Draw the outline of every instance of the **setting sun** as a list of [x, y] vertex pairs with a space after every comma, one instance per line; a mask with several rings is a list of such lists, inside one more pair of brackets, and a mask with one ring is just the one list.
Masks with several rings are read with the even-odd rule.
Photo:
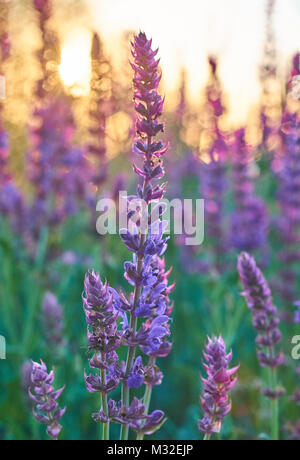
[[89, 93], [91, 71], [90, 60], [90, 54], [91, 38], [89, 32], [82, 30], [74, 31], [74, 33], [70, 36], [68, 36], [65, 42], [62, 46], [61, 59], [61, 63], [59, 67], [59, 73], [64, 84], [74, 96], [80, 96]]

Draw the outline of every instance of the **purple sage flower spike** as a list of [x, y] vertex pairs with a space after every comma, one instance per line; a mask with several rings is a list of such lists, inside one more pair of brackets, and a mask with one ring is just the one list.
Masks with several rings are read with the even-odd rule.
[[280, 322], [277, 310], [273, 303], [271, 291], [267, 282], [259, 268], [257, 266], [254, 258], [246, 253], [242, 253], [238, 259], [238, 270], [244, 290], [242, 294], [245, 298], [248, 305], [252, 313], [254, 327], [257, 332], [256, 344], [258, 349], [257, 354], [259, 363], [261, 367], [270, 369], [270, 387], [265, 389], [264, 394], [266, 397], [272, 400], [272, 412], [273, 412], [271, 424], [272, 437], [275, 441], [279, 438], [278, 415], [278, 399], [284, 395], [285, 391], [282, 387], [277, 387], [277, 376], [276, 369], [284, 363], [284, 356], [282, 352], [275, 349], [280, 344], [282, 336], [278, 326]]
[[[165, 270], [165, 264], [162, 257], [167, 248], [167, 239], [163, 236], [165, 224], [160, 218], [163, 213], [158, 212], [157, 219], [152, 222], [149, 205], [162, 199], [165, 191], [165, 185], [156, 182], [164, 177], [164, 171], [162, 159], [168, 148], [161, 140], [155, 140], [156, 136], [164, 131], [164, 125], [159, 119], [162, 114], [164, 101], [158, 92], [158, 88], [161, 78], [157, 56], [158, 50], [152, 50], [152, 41], [147, 39], [145, 33], [141, 32], [134, 38], [132, 45], [133, 61], [131, 65], [134, 72], [133, 84], [136, 115], [136, 139], [132, 148], [142, 161], [142, 166], [133, 165], [134, 171], [142, 179], [137, 188], [136, 200], [143, 200], [142, 212], [134, 211], [135, 223], [130, 230], [121, 231], [121, 236], [126, 246], [133, 254], [133, 260], [125, 263], [125, 277], [135, 289], [130, 299], [125, 301], [115, 297], [115, 301], [126, 316], [130, 313], [130, 319], [124, 323], [125, 329], [123, 337], [123, 343], [128, 346], [128, 351], [125, 374], [123, 381], [122, 402], [127, 408], [130, 404], [130, 389], [146, 384], [145, 400], [147, 414], [149, 409], [152, 386], [160, 383], [162, 375], [156, 365], [156, 358], [165, 356], [170, 352], [171, 344], [168, 340], [170, 333], [169, 321], [172, 308], [170, 303], [169, 294], [175, 286], [168, 286], [168, 276], [170, 272]], [[145, 366], [141, 356], [135, 357], [138, 346], [144, 354], [149, 355], [149, 363]], [[127, 439], [129, 424], [123, 427], [121, 434], [121, 439]], [[138, 318], [145, 318], [138, 329]], [[146, 216], [146, 226], [141, 224], [143, 216]], [[157, 417], [157, 426], [162, 422]], [[155, 179], [156, 185], [152, 184]]]
[[261, 271], [257, 266], [253, 257], [246, 253], [242, 253], [239, 257], [238, 262], [238, 271], [245, 291], [242, 294], [245, 298], [249, 307], [252, 311], [254, 327], [258, 334], [256, 342], [258, 347], [258, 356], [259, 362], [262, 367], [269, 367], [273, 369], [283, 364], [283, 355], [281, 352], [276, 354], [274, 350], [277, 345], [281, 342], [281, 334], [278, 327], [279, 323], [279, 319], [277, 310], [273, 303], [271, 292], [268, 284]]
[[201, 378], [203, 386], [203, 393], [201, 399], [201, 403], [204, 416], [198, 423], [199, 430], [205, 432], [205, 439], [208, 440], [213, 433], [220, 433], [223, 419], [228, 415], [231, 410], [232, 405], [228, 393], [235, 385], [237, 381], [236, 374], [240, 366], [229, 369], [229, 364], [232, 359], [232, 352], [226, 354], [226, 346], [222, 337], [213, 337], [212, 339], [208, 338], [208, 342], [203, 353], [205, 360], [204, 367], [207, 373], [207, 379]]
[[41, 364], [32, 361], [31, 380], [31, 387], [28, 391], [29, 397], [34, 403], [36, 410], [32, 411], [34, 416], [40, 423], [47, 425], [46, 433], [54, 440], [57, 440], [62, 428], [59, 422], [67, 409], [60, 409], [57, 401], [64, 390], [64, 387], [55, 391], [53, 386], [54, 378], [54, 370], [48, 373], [46, 365], [41, 360]]
[[84, 293], [83, 300], [84, 308], [87, 324], [87, 337], [89, 350], [93, 352], [93, 355], [89, 362], [91, 368], [97, 371], [97, 374], [84, 375], [87, 389], [90, 393], [100, 393], [102, 401], [101, 418], [106, 420], [103, 426], [103, 439], [109, 439], [109, 409], [107, 403], [107, 395], [115, 389], [119, 384], [123, 372], [122, 368], [118, 363], [118, 356], [116, 352], [121, 343], [121, 336], [117, 326], [117, 319], [119, 314], [114, 305], [113, 295], [107, 283], [103, 284], [99, 275], [94, 272], [89, 272], [86, 276], [84, 284]]
[[[102, 283], [100, 275], [90, 272], [85, 279], [84, 309], [88, 326], [88, 347], [95, 353], [90, 362], [90, 367], [98, 369], [98, 374], [85, 375], [87, 389], [91, 392], [98, 392], [102, 394], [102, 406], [100, 412], [93, 415], [94, 420], [104, 423], [104, 439], [108, 439], [108, 430], [110, 421], [121, 424], [121, 439], [127, 439], [129, 428], [136, 431], [140, 440], [146, 433], [152, 433], [161, 426], [164, 420], [164, 414], [160, 411], [155, 411], [148, 415], [149, 409], [152, 387], [161, 383], [163, 376], [156, 364], [156, 358], [167, 356], [172, 346], [169, 340], [172, 306], [169, 296], [175, 286], [168, 283], [168, 277], [171, 271], [166, 269], [163, 256], [167, 248], [168, 238], [163, 237], [166, 224], [161, 218], [165, 207], [159, 202], [164, 195], [165, 185], [158, 182], [164, 175], [162, 159], [168, 148], [163, 142], [154, 138], [164, 130], [164, 124], [159, 121], [162, 111], [164, 101], [157, 91], [161, 76], [158, 67], [157, 50], [152, 50], [152, 43], [142, 32], [134, 38], [132, 53], [134, 59], [131, 65], [134, 71], [134, 96], [136, 115], [136, 137], [133, 149], [142, 162], [138, 166], [134, 163], [133, 168], [141, 180], [136, 195], [128, 197], [127, 207], [128, 228], [120, 230], [120, 235], [125, 245], [132, 254], [132, 259], [124, 264], [125, 278], [133, 288], [133, 292], [128, 296]], [[107, 399], [108, 394], [116, 388], [122, 381], [122, 399], [120, 403]], [[146, 386], [143, 402], [130, 398], [130, 390], [140, 388]], [[121, 345], [128, 348], [126, 363], [119, 364], [117, 352]], [[131, 206], [135, 200], [140, 204], [133, 210]], [[149, 210], [151, 202], [156, 204], [156, 209]]]

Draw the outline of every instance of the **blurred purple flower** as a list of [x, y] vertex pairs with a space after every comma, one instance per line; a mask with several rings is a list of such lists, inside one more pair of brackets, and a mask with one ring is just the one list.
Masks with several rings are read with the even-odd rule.
[[[262, 367], [266, 367], [273, 369], [283, 364], [284, 357], [282, 352], [276, 353], [276, 347], [281, 341], [282, 336], [278, 326], [280, 322], [277, 310], [273, 303], [270, 289], [268, 284], [261, 271], [257, 266], [253, 257], [246, 253], [242, 253], [238, 259], [238, 270], [244, 289], [242, 294], [245, 298], [253, 316], [253, 324], [258, 334], [256, 341], [258, 349], [257, 353], [259, 362]], [[265, 391], [265, 396], [273, 399], [282, 396], [281, 389], [272, 388]]]
[[291, 117], [285, 130], [285, 136], [284, 140], [285, 146], [285, 153], [283, 159], [283, 168], [280, 174], [280, 187], [278, 197], [281, 212], [278, 223], [280, 240], [282, 248], [279, 254], [279, 258], [283, 265], [283, 268], [280, 274], [282, 280], [280, 283], [280, 291], [283, 298], [286, 302], [291, 303], [296, 300], [295, 285], [297, 276], [295, 264], [300, 260], [299, 240], [300, 218], [300, 201], [299, 197], [300, 187], [300, 122], [296, 114]]
[[22, 364], [21, 369], [21, 387], [23, 392], [24, 400], [26, 406], [30, 407], [32, 406], [32, 402], [30, 398], [29, 397], [28, 391], [32, 385], [31, 381], [31, 377], [32, 369], [33, 365], [31, 360], [27, 360]]
[[54, 294], [50, 292], [46, 292], [43, 298], [42, 305], [42, 321], [45, 333], [46, 344], [52, 352], [60, 350], [65, 345], [65, 341], [63, 333], [64, 332], [63, 317], [62, 309], [58, 302], [57, 298]]
[[300, 301], [299, 301], [294, 304], [297, 308], [297, 312], [296, 310], [294, 318], [295, 323], [296, 323], [300, 324]]
[[94, 32], [92, 43], [91, 55], [92, 65], [92, 74], [91, 85], [92, 97], [91, 104], [92, 108], [89, 113], [91, 122], [91, 126], [89, 130], [91, 137], [91, 141], [87, 148], [89, 156], [94, 160], [93, 170], [97, 172], [93, 174], [91, 179], [93, 184], [99, 189], [107, 179], [108, 171], [106, 152], [106, 121], [112, 110], [111, 105], [111, 97], [109, 89], [111, 77], [111, 67], [109, 62], [104, 55], [103, 45], [98, 34]]
[[294, 393], [292, 397], [291, 396], [291, 400], [295, 402], [296, 404], [296, 405], [300, 406], [300, 388], [298, 388]]
[[233, 189], [235, 204], [235, 209], [232, 215], [231, 230], [231, 243], [235, 249], [240, 250], [252, 251], [264, 247], [266, 243], [268, 231], [268, 214], [267, 209], [262, 199], [255, 194], [254, 185], [251, 170], [251, 165], [253, 164], [252, 155], [249, 148], [245, 140], [245, 129], [240, 129], [235, 134], [235, 139], [233, 149]]
[[202, 167], [201, 183], [201, 190], [205, 203], [206, 233], [213, 242], [214, 262], [217, 270], [222, 271], [224, 267], [222, 262], [226, 251], [226, 241], [224, 215], [224, 199], [227, 188], [226, 174], [227, 146], [226, 140], [224, 135], [220, 129], [220, 123], [219, 119], [223, 115], [225, 110], [222, 103], [222, 91], [220, 82], [217, 73], [217, 61], [213, 56], [209, 57], [210, 73], [210, 79], [206, 89], [206, 95], [207, 101], [206, 108], [207, 116], [209, 120], [209, 131], [212, 138], [212, 142], [208, 152], [209, 156], [209, 162]]
[[28, 155], [28, 175], [34, 187], [35, 196], [31, 212], [31, 223], [36, 233], [42, 225], [53, 225], [59, 223], [67, 216], [75, 213], [80, 202], [85, 202], [87, 195], [87, 186], [89, 174], [83, 151], [72, 146], [72, 141], [74, 134], [75, 126], [69, 99], [61, 96], [60, 98], [49, 101], [40, 108], [35, 110], [35, 117], [40, 118], [40, 125], [32, 129], [33, 142], [34, 146]]
[[51, 0], [34, 0], [33, 3], [34, 3], [34, 7], [40, 12], [44, 14], [46, 10], [48, 12], [51, 5]]

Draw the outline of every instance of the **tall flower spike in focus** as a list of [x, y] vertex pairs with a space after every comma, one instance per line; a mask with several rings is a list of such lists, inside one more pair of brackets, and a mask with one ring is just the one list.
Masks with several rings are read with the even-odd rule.
[[246, 253], [242, 253], [238, 259], [238, 270], [244, 289], [243, 295], [253, 315], [253, 324], [257, 334], [256, 344], [258, 349], [257, 354], [260, 365], [264, 368], [270, 368], [270, 387], [265, 389], [264, 395], [272, 400], [272, 436], [274, 440], [278, 439], [278, 400], [285, 393], [283, 389], [277, 387], [277, 376], [276, 369], [283, 364], [284, 357], [281, 351], [277, 353], [276, 348], [280, 343], [282, 337], [278, 326], [280, 322], [277, 310], [273, 303], [271, 292], [268, 284], [261, 271], [257, 266], [254, 258]]
[[209, 440], [213, 433], [220, 433], [222, 426], [222, 422], [225, 417], [231, 410], [232, 404], [227, 393], [235, 386], [237, 379], [236, 374], [240, 366], [229, 369], [229, 364], [232, 359], [232, 352], [226, 354], [226, 346], [222, 337], [218, 337], [213, 337], [212, 339], [208, 338], [208, 343], [205, 347], [205, 352], [203, 353], [206, 363], [204, 367], [207, 373], [207, 379], [201, 378], [203, 385], [203, 393], [201, 399], [202, 408], [204, 415], [203, 419], [198, 421], [198, 428], [205, 433], [205, 440]]
[[[169, 295], [174, 286], [168, 287], [167, 279], [169, 272], [165, 272], [164, 263], [161, 258], [167, 249], [167, 239], [163, 237], [165, 223], [161, 219], [163, 211], [159, 203], [164, 194], [165, 184], [159, 184], [153, 185], [152, 181], [162, 179], [164, 175], [162, 159], [168, 148], [159, 140], [154, 140], [156, 136], [164, 131], [164, 125], [159, 119], [162, 114], [164, 101], [158, 92], [158, 88], [161, 78], [159, 70], [159, 61], [156, 57], [159, 50], [152, 50], [152, 40], [148, 40], [144, 32], [140, 32], [134, 39], [132, 46], [132, 53], [134, 60], [131, 64], [134, 71], [133, 79], [135, 108], [137, 116], [136, 125], [136, 140], [134, 144], [134, 152], [140, 156], [143, 162], [142, 168], [134, 164], [134, 170], [143, 182], [137, 186], [137, 196], [133, 198], [138, 201], [142, 200], [141, 213], [137, 211], [134, 216], [136, 224], [131, 231], [121, 232], [121, 236], [128, 249], [133, 253], [133, 260], [125, 263], [125, 277], [135, 288], [129, 303], [130, 320], [126, 332], [126, 343], [128, 347], [125, 376], [123, 383], [122, 401], [124, 405], [129, 406], [130, 402], [130, 388], [133, 381], [136, 388], [137, 374], [145, 377], [138, 379], [139, 384], [146, 383], [145, 399], [147, 412], [150, 404], [152, 386], [160, 384], [162, 376], [156, 365], [156, 358], [166, 356], [172, 347], [167, 338], [170, 334], [169, 322], [172, 309], [170, 304]], [[138, 439], [142, 439], [147, 432], [146, 421], [138, 426]], [[148, 366], [144, 366], [142, 358], [136, 357], [137, 347], [145, 354], [149, 356]], [[150, 218], [149, 205], [156, 202], [156, 214], [153, 210]], [[126, 439], [128, 435], [128, 427], [122, 430], [121, 438]], [[144, 322], [138, 328], [138, 318], [145, 318]], [[162, 413], [157, 422], [157, 428], [161, 427]]]
[[40, 423], [47, 425], [47, 433], [53, 440], [57, 440], [62, 427], [59, 422], [67, 409], [60, 409], [57, 401], [64, 390], [64, 387], [56, 391], [55, 391], [53, 386], [54, 378], [54, 370], [48, 373], [46, 365], [41, 360], [41, 364], [34, 362], [32, 363], [31, 378], [31, 387], [28, 391], [30, 397], [36, 407], [36, 411], [32, 411], [34, 416]]
[[[163, 100], [157, 91], [161, 76], [158, 70], [157, 50], [153, 51], [151, 47], [152, 43], [143, 32], [134, 38], [133, 46], [134, 92], [135, 108], [137, 113], [136, 128], [137, 139], [134, 143], [134, 150], [143, 160], [142, 166], [133, 165], [135, 171], [142, 181], [137, 188], [137, 195], [128, 197], [127, 210], [128, 228], [119, 230], [121, 237], [127, 248], [133, 255], [132, 260], [125, 262], [125, 278], [134, 289], [128, 298], [123, 294], [102, 283], [99, 275], [91, 272], [86, 276], [85, 285], [84, 307], [88, 326], [88, 346], [95, 353], [90, 362], [90, 367], [100, 370], [96, 376], [92, 374], [85, 377], [87, 388], [90, 392], [99, 392], [102, 396], [102, 407], [98, 413], [93, 414], [94, 421], [104, 423], [103, 438], [109, 440], [109, 422], [121, 423], [121, 439], [127, 439], [129, 428], [137, 432], [137, 439], [143, 439], [144, 435], [154, 433], [165, 421], [163, 411], [156, 410], [149, 414], [150, 401], [153, 386], [161, 384], [163, 376], [156, 363], [157, 358], [167, 356], [171, 348], [171, 344], [168, 339], [170, 335], [170, 315], [173, 309], [169, 297], [175, 285], [168, 285], [168, 277], [171, 271], [166, 269], [163, 256], [167, 248], [167, 240], [163, 235], [166, 223], [161, 220], [165, 207], [159, 203], [164, 194], [165, 186], [156, 182], [164, 176], [161, 158], [168, 148], [159, 140], [153, 139], [164, 130], [164, 126], [159, 120], [163, 107]], [[118, 387], [119, 382], [122, 382], [122, 399], [118, 403], [111, 399], [107, 399], [108, 394]], [[128, 348], [126, 363], [118, 363], [117, 349], [122, 345]], [[130, 397], [130, 390], [139, 388], [145, 385], [144, 400]], [[150, 214], [150, 203], [156, 203]]]

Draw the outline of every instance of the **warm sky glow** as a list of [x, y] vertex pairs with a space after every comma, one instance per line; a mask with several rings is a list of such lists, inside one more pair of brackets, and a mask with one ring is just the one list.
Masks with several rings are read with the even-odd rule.
[[83, 95], [89, 92], [90, 78], [91, 67], [90, 60], [90, 55], [91, 37], [89, 32], [81, 29], [77, 30], [75, 29], [70, 36], [66, 37], [65, 41], [62, 46], [61, 63], [59, 67], [59, 72], [64, 85], [69, 88], [73, 95], [78, 96]]
[[[172, 90], [176, 86], [181, 66], [185, 66], [188, 70], [190, 95], [195, 99], [205, 83], [207, 75], [206, 57], [209, 52], [219, 54], [220, 66], [220, 74], [226, 92], [230, 101], [231, 120], [236, 122], [244, 120], [250, 107], [258, 101], [260, 92], [257, 76], [257, 70], [261, 56], [264, 37], [265, 9], [266, 0], [225, 0], [174, 0], [87, 0], [91, 7], [92, 17], [95, 23], [89, 25], [98, 29], [106, 41], [109, 52], [114, 59], [119, 59], [117, 40], [125, 30], [144, 30], [153, 37], [155, 45], [159, 45], [162, 67], [167, 90]], [[300, 46], [299, 22], [300, 18], [300, 0], [277, 0], [275, 27], [277, 38], [280, 64], [284, 73], [289, 58]]]

